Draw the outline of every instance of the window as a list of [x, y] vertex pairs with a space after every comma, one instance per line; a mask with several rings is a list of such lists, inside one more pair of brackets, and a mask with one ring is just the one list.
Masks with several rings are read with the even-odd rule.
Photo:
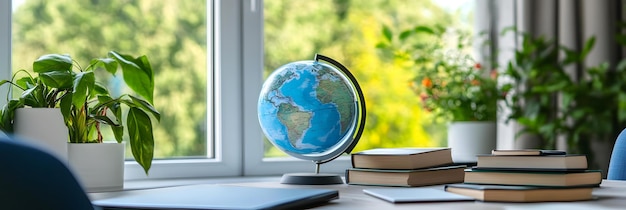
[[[391, 146], [439, 146], [444, 142], [427, 140], [446, 138], [441, 136], [427, 136], [420, 123], [411, 118], [399, 118], [405, 115], [415, 117], [419, 115], [418, 100], [403, 83], [406, 77], [385, 67], [377, 58], [374, 47], [381, 32], [381, 24], [395, 24], [405, 15], [412, 23], [440, 18], [454, 18], [456, 9], [440, 9], [454, 4], [437, 5], [430, 1], [389, 0], [353, 1], [229, 0], [225, 1], [188, 0], [176, 1], [150, 0], [122, 1], [72, 1], [68, 6], [77, 7], [83, 3], [100, 4], [89, 9], [73, 9], [62, 14], [76, 10], [80, 11], [74, 21], [95, 23], [95, 27], [82, 24], [80, 28], [50, 27], [44, 31], [16, 34], [27, 30], [20, 23], [33, 22], [34, 17], [63, 9], [59, 5], [65, 1], [13, 0], [0, 2], [0, 77], [7, 80], [12, 73], [6, 69], [25, 68], [42, 53], [85, 53], [89, 57], [101, 56], [116, 43], [131, 54], [146, 53], [155, 66], [159, 61], [182, 71], [167, 76], [161, 71], [156, 85], [175, 86], [160, 89], [158, 94], [171, 94], [169, 98], [155, 104], [162, 113], [180, 112], [183, 106], [188, 110], [179, 116], [163, 119], [160, 128], [181, 127], [181, 131], [164, 130], [155, 132], [158, 150], [149, 178], [258, 175], [280, 174], [290, 172], [313, 172], [315, 168], [313, 163], [286, 157], [264, 140], [257, 118], [256, 107], [259, 91], [265, 76], [279, 65], [294, 61], [312, 59], [315, 53], [325, 54], [341, 62], [354, 72], [367, 93], [368, 119], [367, 130], [357, 149], [381, 146], [392, 141]], [[346, 156], [321, 166], [321, 172], [341, 173], [351, 164]], [[139, 166], [132, 161], [126, 161], [126, 179], [141, 179], [146, 178]], [[45, 39], [40, 38], [47, 33], [63, 38], [67, 44], [44, 50]], [[307, 36], [303, 34], [295, 38], [285, 32], [290, 30], [322, 30], [320, 34]], [[106, 31], [97, 24], [126, 28], [128, 33]], [[400, 97], [372, 93], [385, 89], [404, 94]], [[21, 6], [38, 3], [31, 8], [39, 11], [28, 13], [19, 13]], [[91, 33], [91, 38], [97, 40], [74, 38], [83, 33]], [[41, 41], [35, 45], [25, 45], [23, 40]], [[135, 52], [133, 46], [146, 47], [147, 51]], [[189, 49], [184, 53], [172, 53], [179, 48]], [[147, 27], [144, 29], [129, 29], [128, 25]], [[53, 17], [42, 17], [39, 22], [51, 21]], [[128, 18], [123, 22], [114, 22], [119, 17]], [[401, 23], [398, 28], [409, 27], [409, 23]], [[183, 8], [193, 12], [175, 12]], [[173, 16], [174, 20], [160, 19]], [[110, 44], [99, 40], [115, 41]], [[156, 38], [163, 34], [162, 41]]]

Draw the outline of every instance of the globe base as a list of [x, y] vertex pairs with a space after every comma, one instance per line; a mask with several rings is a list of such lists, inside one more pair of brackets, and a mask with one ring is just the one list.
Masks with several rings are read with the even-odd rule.
[[281, 181], [282, 184], [305, 185], [325, 185], [340, 184], [344, 184], [343, 179], [339, 175], [333, 174], [308, 173], [289, 173], [283, 175]]

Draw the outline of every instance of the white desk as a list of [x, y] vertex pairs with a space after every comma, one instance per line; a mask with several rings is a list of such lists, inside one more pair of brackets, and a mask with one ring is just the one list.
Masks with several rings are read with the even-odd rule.
[[[373, 186], [341, 185], [285, 185], [279, 183], [279, 178], [275, 177], [259, 177], [255, 178], [238, 178], [216, 179], [170, 180], [130, 182], [126, 183], [126, 190], [193, 184], [199, 184], [214, 183], [246, 186], [267, 187], [294, 188], [303, 188], [301, 187], [335, 189], [339, 191], [339, 199], [317, 207], [314, 209], [418, 209], [515, 209], [564, 209], [568, 210], [587, 209], [626, 209], [626, 181], [619, 181], [603, 180], [600, 188], [595, 189], [593, 194], [598, 198], [590, 201], [574, 202], [521, 203], [498, 203], [473, 201], [467, 202], [416, 203], [404, 204], [393, 204], [370, 196], [363, 193], [361, 189], [368, 188], [377, 188]], [[107, 192], [105, 193], [90, 193], [90, 197], [94, 200], [116, 196], [120, 194], [119, 192]], [[430, 188], [443, 189], [443, 186], [429, 186]]]

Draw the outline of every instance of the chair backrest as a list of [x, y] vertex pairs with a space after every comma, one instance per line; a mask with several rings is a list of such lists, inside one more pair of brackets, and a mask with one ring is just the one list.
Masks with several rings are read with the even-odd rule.
[[67, 166], [55, 157], [43, 150], [18, 140], [9, 139], [5, 137], [0, 137], [0, 209], [74, 209], [78, 210], [87, 209], [94, 209], [89, 198]]
[[613, 147], [609, 165], [607, 179], [614, 180], [626, 180], [626, 129], [624, 129], [618, 136]]

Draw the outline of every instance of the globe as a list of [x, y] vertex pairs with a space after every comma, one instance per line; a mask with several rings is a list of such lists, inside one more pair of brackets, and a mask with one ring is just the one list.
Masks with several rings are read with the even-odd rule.
[[317, 54], [314, 60], [292, 62], [284, 65], [272, 72], [264, 83], [258, 101], [258, 116], [261, 128], [269, 141], [280, 150], [293, 157], [314, 162], [318, 165], [315, 172], [319, 172], [319, 165], [332, 160], [344, 153], [350, 153], [358, 141], [363, 130], [365, 119], [365, 105], [362, 92], [354, 76], [340, 63], [328, 57]]

